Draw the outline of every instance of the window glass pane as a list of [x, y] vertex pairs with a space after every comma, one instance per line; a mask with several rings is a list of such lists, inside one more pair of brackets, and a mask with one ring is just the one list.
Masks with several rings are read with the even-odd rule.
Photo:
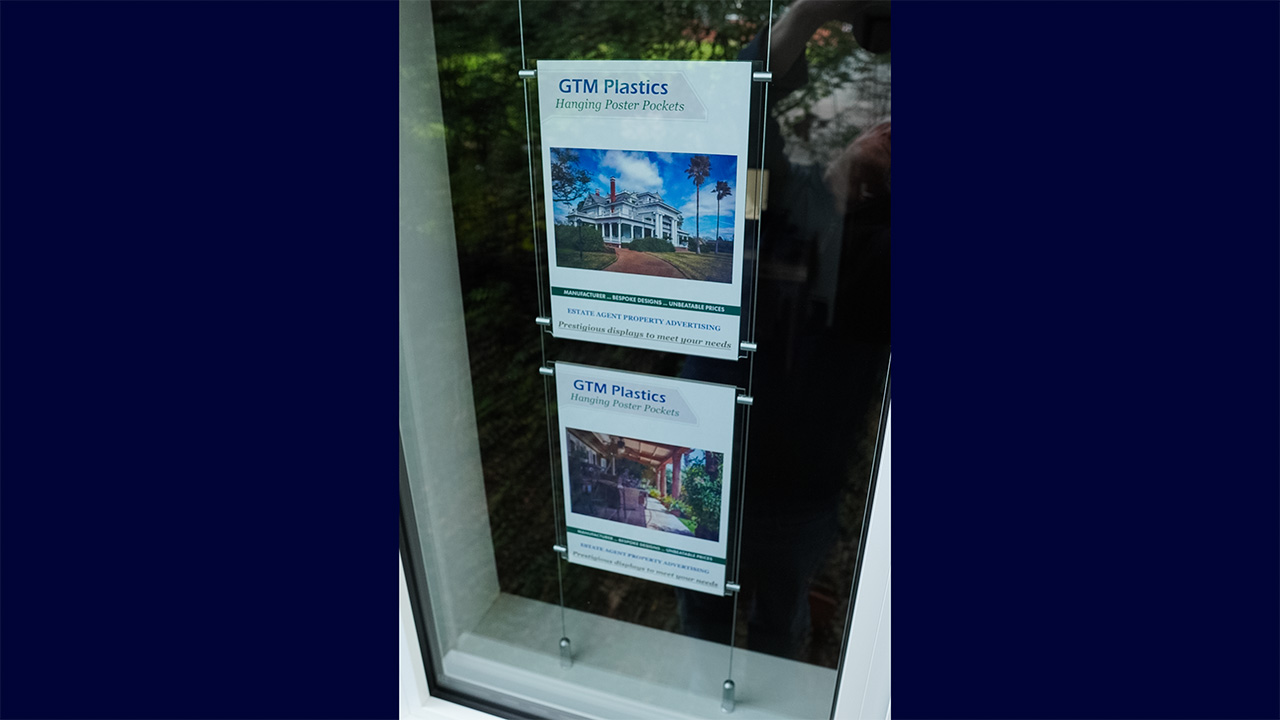
[[[733, 635], [740, 710], [768, 718], [829, 715], [848, 617], [889, 366], [889, 122], [891, 109], [887, 3], [773, 3], [773, 39], [767, 43], [769, 2], [463, 2], [405, 3], [402, 10], [402, 144], [407, 157], [402, 192], [402, 436], [409, 482], [407, 506], [431, 636], [433, 669], [439, 686], [541, 715], [643, 716], [645, 708], [694, 717], [719, 716], [720, 684], [728, 674], [728, 642]], [[531, 184], [526, 124], [539, 154], [536, 80], [527, 97], [516, 72], [541, 60], [754, 60], [763, 69], [767, 51], [773, 81], [754, 88], [753, 108], [765, 104], [768, 120], [752, 123], [744, 253], [754, 323], [757, 352], [735, 362], [553, 338], [532, 322], [539, 306], [535, 257], [546, 263], [541, 168]], [[551, 548], [561, 541], [559, 444], [553, 395], [538, 368], [554, 360], [753, 388], [742, 506], [741, 595], [716, 597], [562, 562]], [[681, 228], [666, 220], [659, 234], [671, 238], [705, 223], [699, 206]], [[561, 669], [556, 644], [562, 632], [574, 640], [574, 667]], [[605, 475], [617, 468], [584, 444], [579, 451]], [[625, 242], [651, 236], [624, 223], [616, 237]], [[762, 209], [757, 207], [755, 182], [764, 177]], [[765, 173], [758, 173], [762, 135]]]

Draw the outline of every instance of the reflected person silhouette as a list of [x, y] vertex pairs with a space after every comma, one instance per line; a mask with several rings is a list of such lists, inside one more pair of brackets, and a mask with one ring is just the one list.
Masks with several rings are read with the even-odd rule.
[[[840, 3], [799, 0], [774, 26], [771, 44], [773, 77], [765, 141], [769, 204], [761, 219], [753, 396], [742, 518], [740, 583], [748, 649], [810, 662], [810, 587], [838, 538], [857, 542], [861, 517], [842, 527], [838, 513], [844, 494], [867, 479], [850, 477], [862, 439], [875, 430], [889, 351], [890, 122], [872, 122], [828, 162], [798, 162], [787, 157], [788, 140], [799, 142], [795, 130], [783, 130], [772, 107], [810, 82], [804, 48], [829, 21], [838, 20], [867, 51], [888, 52], [888, 3]], [[685, 634], [720, 642], [730, 640], [733, 600], [677, 589], [681, 628]], [[683, 377], [746, 386], [746, 364], [690, 357], [683, 366]], [[740, 60], [764, 60], [764, 32], [741, 53]], [[848, 594], [850, 586], [835, 589]]]

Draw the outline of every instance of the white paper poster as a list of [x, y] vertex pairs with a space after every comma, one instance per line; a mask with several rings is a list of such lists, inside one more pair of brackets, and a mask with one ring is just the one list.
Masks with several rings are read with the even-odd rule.
[[736, 360], [740, 330], [751, 63], [740, 62], [602, 61], [539, 61], [537, 68], [548, 236], [553, 334], [559, 337]]
[[609, 370], [560, 362], [555, 364], [568, 561], [644, 579], [719, 595], [724, 594], [736, 389], [729, 386]]

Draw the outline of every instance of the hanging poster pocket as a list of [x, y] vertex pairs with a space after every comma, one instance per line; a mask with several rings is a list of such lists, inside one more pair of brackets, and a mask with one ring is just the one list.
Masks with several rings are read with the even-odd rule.
[[739, 352], [747, 176], [751, 67], [749, 62], [587, 61], [540, 61], [537, 71], [553, 333], [558, 337], [736, 360]]
[[724, 595], [736, 391], [729, 386], [617, 371], [559, 362], [555, 370], [568, 561], [627, 575], [718, 595]]

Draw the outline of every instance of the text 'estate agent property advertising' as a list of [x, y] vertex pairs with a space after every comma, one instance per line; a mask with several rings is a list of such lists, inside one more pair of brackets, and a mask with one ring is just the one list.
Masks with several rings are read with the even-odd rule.
[[537, 68], [549, 248], [553, 333], [560, 337], [728, 359], [739, 357], [747, 145], [751, 83], [751, 64], [738, 62], [540, 61]]

